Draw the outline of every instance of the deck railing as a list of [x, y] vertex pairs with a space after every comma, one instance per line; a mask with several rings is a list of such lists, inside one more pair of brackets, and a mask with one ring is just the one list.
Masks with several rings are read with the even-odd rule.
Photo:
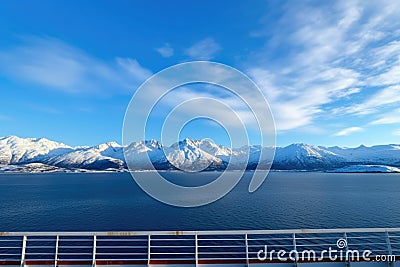
[[[238, 231], [151, 231], [129, 232], [0, 232], [0, 265], [31, 266], [60, 266], [75, 265], [88, 266], [113, 265], [156, 266], [213, 266], [217, 264], [221, 266], [248, 266], [266, 264], [289, 264], [293, 266], [310, 263], [324, 263], [329, 262], [344, 266], [348, 266], [356, 262], [364, 264], [374, 263], [383, 266], [394, 266], [400, 258], [400, 228], [359, 228], [353, 229], [260, 230]], [[330, 249], [336, 251], [336, 258], [326, 252]], [[368, 259], [364, 258], [362, 253], [368, 250]], [[359, 252], [359, 258], [354, 257], [355, 250]]]

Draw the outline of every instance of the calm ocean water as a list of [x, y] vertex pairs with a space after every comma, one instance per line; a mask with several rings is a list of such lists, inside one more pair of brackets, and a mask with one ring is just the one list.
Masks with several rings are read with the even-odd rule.
[[[369, 227], [400, 227], [400, 174], [340, 174], [326, 173], [272, 172], [259, 190], [252, 194], [248, 193], [249, 173], [245, 176], [234, 190], [217, 202], [199, 208], [180, 208], [168, 206], [149, 197], [138, 187], [129, 174], [125, 173], [99, 174], [0, 174], [0, 231], [56, 231], [151, 230], [200, 230], [253, 229], [316, 228]], [[188, 174], [176, 173], [168, 173], [169, 179], [174, 180], [190, 179], [195, 185], [213, 179], [215, 173]]]

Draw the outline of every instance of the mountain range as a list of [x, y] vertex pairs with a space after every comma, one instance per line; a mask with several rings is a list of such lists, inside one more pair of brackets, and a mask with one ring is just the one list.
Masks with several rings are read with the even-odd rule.
[[[258, 163], [261, 168], [270, 167], [271, 163], [265, 159], [260, 159], [261, 150], [266, 154], [273, 152], [271, 148], [255, 146], [236, 148], [231, 149], [217, 144], [209, 140], [197, 140], [185, 139], [167, 147], [155, 140], [139, 141], [124, 147], [115, 142], [110, 142], [94, 146], [83, 146], [73, 147], [43, 138], [22, 138], [14, 136], [0, 138], [0, 172], [42, 172], [59, 171], [66, 172], [127, 171], [127, 165], [134, 170], [148, 170], [152, 169], [147, 160], [148, 156], [153, 166], [159, 170], [174, 170], [179, 169], [190, 170], [225, 170], [230, 162], [229, 169], [242, 168], [239, 166], [248, 160], [247, 169], [255, 169]], [[276, 147], [274, 160], [272, 164], [272, 170], [320, 171], [343, 172], [400, 172], [400, 145], [381, 145], [368, 147], [363, 145], [355, 148], [318, 146], [300, 143], [282, 147]], [[130, 161], [125, 163], [124, 148]]]

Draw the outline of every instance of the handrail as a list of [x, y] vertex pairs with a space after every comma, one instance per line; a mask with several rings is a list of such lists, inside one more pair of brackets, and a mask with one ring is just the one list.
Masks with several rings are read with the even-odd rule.
[[198, 234], [205, 235], [215, 235], [222, 234], [226, 235], [261, 234], [297, 234], [338, 233], [351, 232], [355, 233], [384, 232], [400, 232], [400, 228], [336, 228], [332, 229], [295, 229], [263, 230], [228, 230], [194, 231], [95, 231], [91, 232], [79, 231], [70, 232], [72, 231], [40, 232], [0, 232], [0, 238], [3, 236], [54, 236], [58, 235], [67, 236], [95, 236], [93, 235], [102, 236], [132, 236], [163, 235], [194, 235]]
[[[159, 264], [175, 266], [182, 264], [197, 266], [204, 264], [235, 264], [239, 266], [246, 266], [263, 263], [259, 257], [259, 252], [266, 245], [275, 250], [283, 249], [300, 251], [315, 250], [319, 253], [321, 248], [336, 247], [340, 238], [345, 244], [344, 250], [354, 249], [369, 248], [373, 250], [373, 255], [381, 254], [385, 255], [394, 254], [389, 263], [400, 260], [400, 228], [341, 228], [337, 229], [300, 229], [266, 230], [178, 231], [122, 231], [112, 232], [108, 231], [78, 232], [0, 232], [0, 264], [13, 264], [18, 261], [21, 267], [33, 265], [57, 266], [77, 264], [87, 266], [137, 264], [151, 266]], [[302, 262], [296, 259], [291, 262], [296, 265]], [[279, 262], [275, 254], [270, 260]], [[322, 254], [320, 259], [329, 260], [327, 256]], [[351, 264], [351, 260], [347, 259], [346, 264]]]

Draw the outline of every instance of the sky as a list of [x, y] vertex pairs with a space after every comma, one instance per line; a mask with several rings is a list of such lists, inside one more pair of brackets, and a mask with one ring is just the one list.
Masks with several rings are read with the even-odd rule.
[[[149, 77], [169, 66], [195, 60], [208, 60], [229, 65], [241, 71], [255, 81], [269, 103], [275, 120], [278, 147], [294, 143], [305, 143], [329, 146], [350, 146], [400, 143], [400, 19], [400, 2], [387, 0], [371, 1], [339, 0], [335, 1], [279, 1], [275, 0], [235, 1], [98, 1], [62, 1], [58, 0], [24, 1], [0, 1], [0, 136], [43, 137], [73, 145], [94, 145], [109, 141], [121, 142], [122, 128], [125, 111], [135, 91]], [[204, 121], [194, 121], [185, 126], [181, 136], [192, 138], [210, 138], [221, 144], [227, 143], [227, 134], [220, 125]], [[211, 93], [201, 86], [184, 89], [188, 98]], [[233, 97], [222, 94], [215, 97], [228, 103]], [[157, 138], [156, 129], [147, 136]]]

